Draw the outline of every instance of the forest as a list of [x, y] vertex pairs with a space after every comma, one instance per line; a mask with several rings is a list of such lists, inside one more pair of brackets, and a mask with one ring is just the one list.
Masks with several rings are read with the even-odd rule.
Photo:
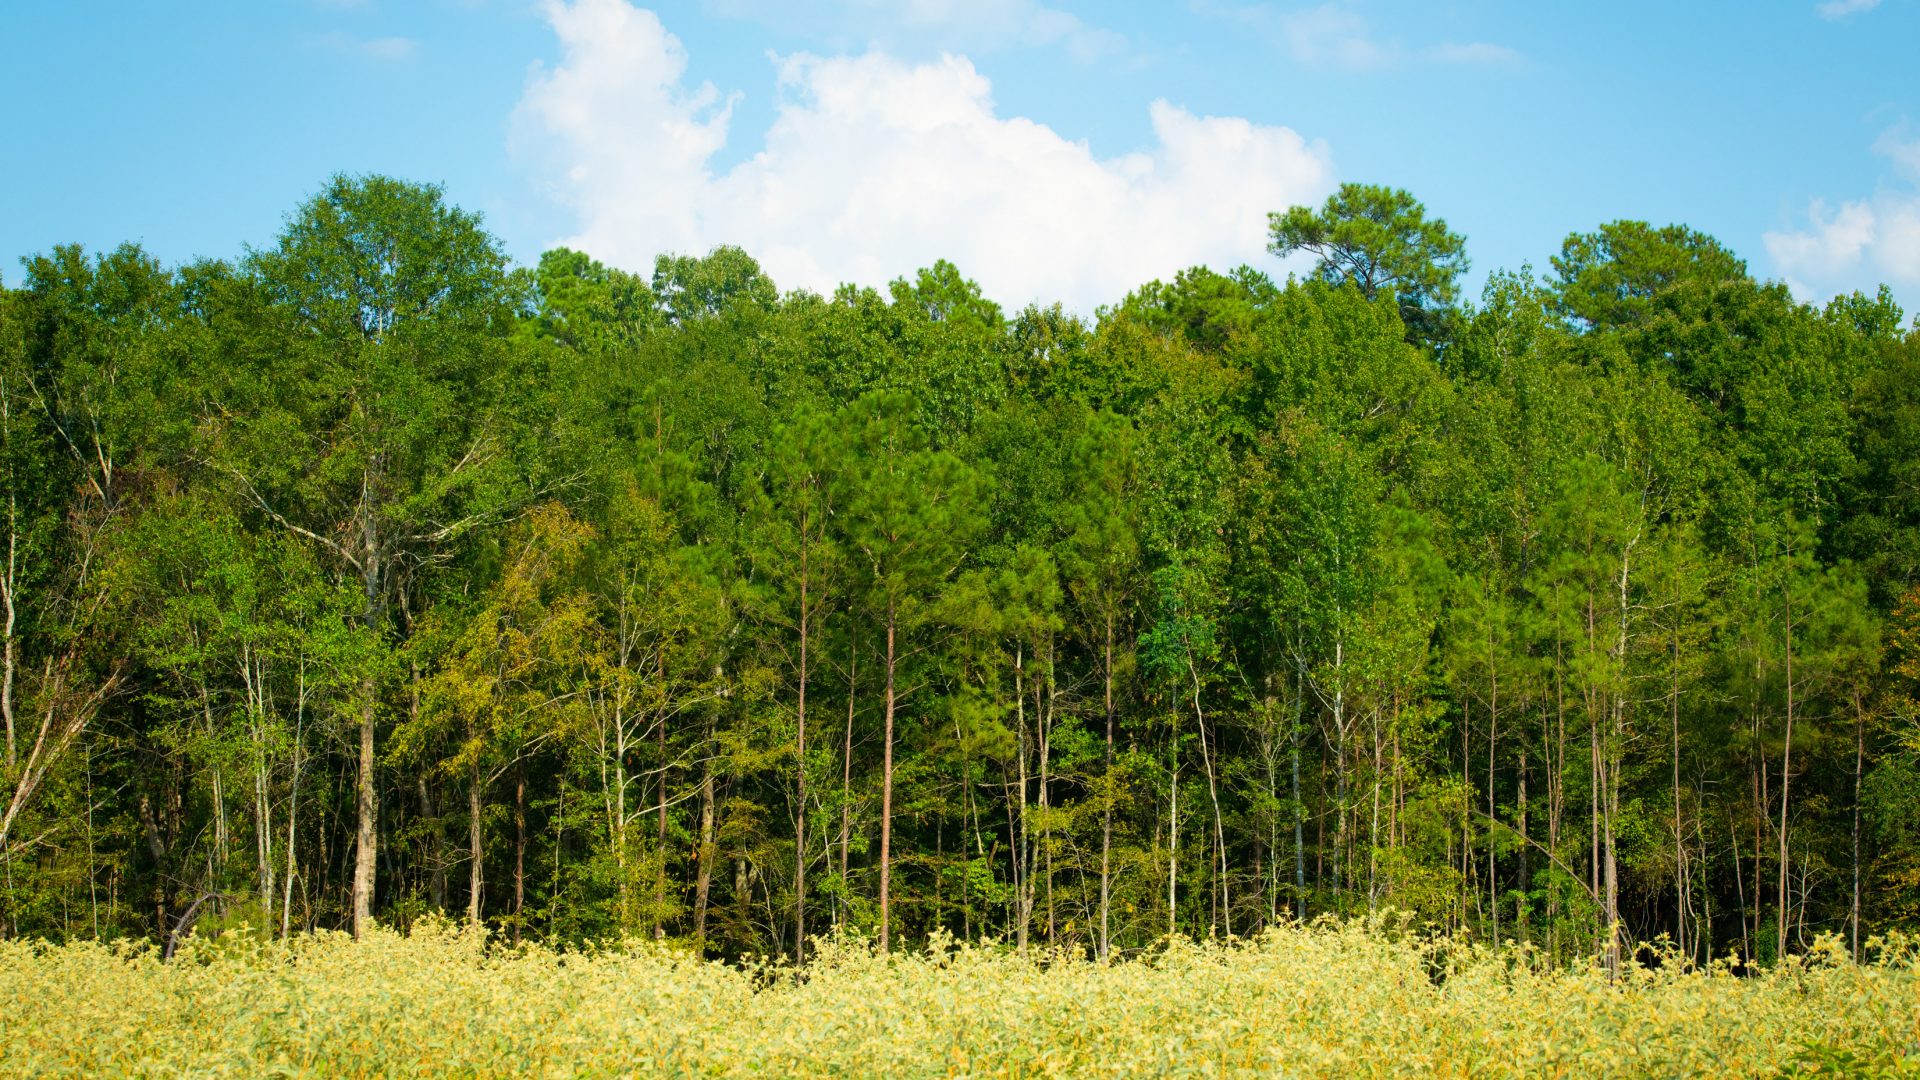
[[437, 186], [343, 174], [290, 213], [280, 235], [236, 258], [166, 266], [137, 246], [34, 254], [0, 292], [0, 484], [4, 484], [0, 936], [152, 941], [241, 924], [266, 937], [411, 927], [438, 913], [518, 944], [660, 939], [713, 957], [808, 956], [836, 933], [907, 951], [937, 939], [1125, 957], [1177, 936], [1225, 941], [1303, 920], [1399, 913], [1449, 934], [1617, 968], [1647, 942], [1682, 962], [1773, 966], [1834, 934], [1849, 952], [1920, 919], [1920, 332], [1885, 291], [1808, 306], [1697, 230], [1620, 220], [1568, 237], [1548, 268], [1494, 271], [1478, 299], [1462, 296], [1467, 243], [1405, 191], [1349, 183], [1319, 207], [1273, 208], [1269, 250], [1317, 261], [1304, 278], [1194, 267], [1084, 316], [1052, 305], [1005, 312], [946, 261], [875, 288], [783, 292], [741, 248], [663, 255], [643, 274], [558, 248], [525, 268]]

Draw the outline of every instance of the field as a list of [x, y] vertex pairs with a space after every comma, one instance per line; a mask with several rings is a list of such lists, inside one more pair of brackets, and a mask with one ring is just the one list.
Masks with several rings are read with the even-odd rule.
[[1024, 960], [999, 950], [947, 947], [880, 958], [862, 947], [829, 947], [798, 984], [782, 968], [741, 969], [646, 945], [583, 952], [489, 947], [476, 935], [433, 926], [405, 938], [383, 932], [358, 945], [336, 935], [270, 945], [233, 936], [191, 944], [166, 964], [150, 949], [0, 943], [0, 1075], [900, 1076], [1462, 1076], [1911, 1075], [1920, 1034], [1920, 973], [1907, 943], [1883, 944], [1874, 963], [1853, 965], [1834, 947], [1757, 978], [1640, 967], [1612, 985], [1600, 972], [1539, 971], [1481, 950], [1350, 926], [1291, 927], [1236, 946], [1182, 946], [1108, 968], [1076, 959]]

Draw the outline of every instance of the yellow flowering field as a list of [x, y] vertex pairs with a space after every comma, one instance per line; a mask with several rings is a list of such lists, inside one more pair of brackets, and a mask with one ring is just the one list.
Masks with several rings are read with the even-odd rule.
[[355, 942], [330, 934], [279, 945], [234, 935], [190, 943], [165, 964], [151, 948], [0, 943], [0, 1075], [339, 1076], [1529, 1076], [1915, 1075], [1920, 1056], [1920, 972], [1907, 942], [1881, 943], [1874, 963], [1855, 965], [1830, 943], [1777, 971], [1753, 977], [1643, 965], [1612, 983], [1599, 971], [1536, 969], [1517, 951], [1498, 953], [1355, 924], [1287, 927], [1235, 945], [1176, 945], [1145, 958], [1104, 966], [1073, 957], [1021, 958], [1001, 950], [948, 945], [884, 958], [859, 945], [829, 945], [800, 981], [783, 967], [740, 968], [645, 944], [581, 951], [502, 947], [442, 925]]

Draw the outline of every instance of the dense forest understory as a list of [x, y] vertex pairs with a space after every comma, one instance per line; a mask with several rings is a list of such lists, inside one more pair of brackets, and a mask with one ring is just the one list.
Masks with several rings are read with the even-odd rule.
[[515, 940], [676, 939], [720, 956], [799, 955], [835, 926], [899, 947], [938, 935], [1125, 955], [1175, 934], [1226, 939], [1303, 918], [1400, 910], [1446, 931], [1609, 963], [1664, 935], [1677, 959], [1772, 963], [1830, 933], [1857, 955], [1871, 936], [1920, 921], [1920, 336], [1884, 291], [1808, 307], [1699, 232], [1623, 221], [1569, 237], [1549, 273], [1495, 272], [1477, 304], [1457, 295], [1465, 244], [1404, 193], [1349, 184], [1323, 206], [1274, 214], [1271, 249], [1319, 258], [1306, 280], [1194, 268], [1082, 319], [1055, 306], [1005, 313], [945, 262], [879, 290], [782, 293], [740, 249], [659, 258], [649, 279], [558, 249], [525, 270], [438, 190], [378, 177], [337, 177], [243, 259], [164, 266], [136, 247], [41, 254], [0, 297], [0, 484], [4, 484], [0, 933], [16, 938], [153, 938], [242, 923], [274, 936], [451, 915]]

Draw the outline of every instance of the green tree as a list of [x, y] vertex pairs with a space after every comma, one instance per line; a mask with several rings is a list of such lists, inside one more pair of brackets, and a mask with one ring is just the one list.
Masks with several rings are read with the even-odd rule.
[[602, 354], [630, 351], [651, 328], [661, 321], [654, 293], [644, 278], [604, 265], [581, 252], [558, 247], [543, 253], [533, 274], [536, 297], [532, 317], [524, 324], [527, 331], [580, 351]]
[[672, 321], [683, 324], [698, 318], [716, 316], [731, 310], [770, 309], [778, 302], [775, 285], [762, 271], [758, 263], [742, 249], [731, 245], [721, 245], [703, 257], [662, 255], [656, 260], [652, 281], [653, 294]]
[[1410, 328], [1422, 333], [1436, 328], [1437, 313], [1456, 302], [1458, 277], [1468, 269], [1464, 238], [1450, 231], [1441, 218], [1428, 219], [1424, 206], [1405, 190], [1346, 182], [1335, 192], [1318, 212], [1302, 205], [1269, 215], [1268, 251], [1280, 257], [1304, 251], [1318, 257], [1314, 275], [1333, 284], [1352, 283], [1369, 299], [1383, 294], [1396, 299]]
[[[452, 753], [434, 766], [467, 784], [469, 884], [467, 918], [475, 927], [482, 923], [485, 899], [484, 813], [487, 789], [539, 747], [571, 726], [566, 717], [581, 707], [585, 647], [591, 640], [593, 606], [575, 574], [594, 533], [557, 505], [535, 507], [509, 535], [501, 576], [468, 613], [451, 604], [436, 608], [431, 618], [443, 623], [426, 627], [414, 641], [428, 646], [422, 665], [433, 670], [420, 687], [421, 705], [417, 718], [395, 731], [391, 753], [400, 759], [422, 760], [426, 743], [436, 733], [451, 744]], [[509, 917], [516, 939], [524, 908], [525, 874], [523, 854], [514, 869], [515, 895]]]
[[1595, 232], [1569, 235], [1552, 264], [1556, 273], [1556, 291], [1560, 312], [1589, 329], [1628, 329], [1646, 326], [1656, 315], [1663, 295], [1676, 291], [1708, 291], [1747, 279], [1747, 265], [1709, 236], [1679, 224], [1656, 228], [1643, 221], [1621, 220], [1604, 224]]
[[913, 401], [897, 395], [874, 394], [857, 401], [846, 421], [852, 444], [843, 526], [847, 544], [857, 552], [864, 572], [860, 585], [865, 606], [883, 634], [883, 745], [879, 892], [881, 945], [891, 946], [891, 890], [896, 714], [902, 693], [900, 663], [925, 647], [912, 640], [927, 633], [932, 599], [964, 560], [980, 526], [976, 474], [950, 453], [935, 449], [912, 419]]
[[840, 501], [846, 448], [831, 417], [805, 408], [775, 430], [762, 485], [750, 491], [755, 528], [749, 557], [756, 563], [754, 578], [766, 584], [759, 611], [768, 622], [793, 635], [789, 661], [795, 694], [794, 771], [795, 868], [794, 873], [794, 963], [804, 964], [806, 935], [807, 799], [807, 711], [814, 653], [827, 610], [844, 584], [845, 558], [832, 522]]
[[1062, 515], [1065, 536], [1058, 548], [1065, 585], [1079, 618], [1079, 637], [1094, 656], [1100, 680], [1104, 745], [1098, 797], [1101, 808], [1101, 847], [1097, 955], [1104, 961], [1111, 953], [1110, 929], [1114, 814], [1121, 797], [1115, 752], [1121, 681], [1132, 665], [1130, 643], [1139, 594], [1143, 586], [1139, 510], [1141, 482], [1136, 433], [1128, 421], [1111, 413], [1096, 414], [1072, 447], [1070, 467], [1078, 496], [1067, 504]]
[[[251, 254], [246, 268], [263, 304], [248, 312], [273, 335], [265, 341], [242, 338], [205, 390], [215, 421], [203, 428], [201, 454], [265, 519], [318, 545], [361, 586], [366, 627], [380, 634], [393, 633], [392, 603], [404, 587], [476, 529], [499, 522], [529, 499], [510, 414], [527, 400], [509, 338], [522, 296], [495, 241], [482, 230], [478, 217], [446, 205], [440, 190], [377, 176], [336, 176], [292, 218], [276, 246]], [[353, 926], [362, 933], [371, 917], [377, 865], [376, 695], [370, 682], [362, 692]]]

